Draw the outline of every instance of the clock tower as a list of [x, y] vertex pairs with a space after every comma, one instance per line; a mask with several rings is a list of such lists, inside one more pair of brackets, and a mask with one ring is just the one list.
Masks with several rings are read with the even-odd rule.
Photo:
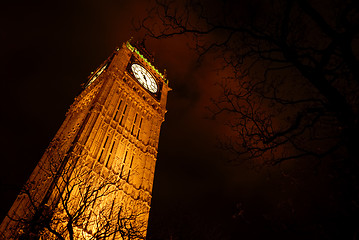
[[168, 88], [166, 76], [160, 73], [152, 64], [144, 48], [133, 46], [128, 42], [113, 53], [89, 78], [84, 89], [71, 106], [62, 125], [58, 131], [0, 226], [0, 239], [145, 239], [150, 206], [154, 173], [161, 125], [165, 117]]

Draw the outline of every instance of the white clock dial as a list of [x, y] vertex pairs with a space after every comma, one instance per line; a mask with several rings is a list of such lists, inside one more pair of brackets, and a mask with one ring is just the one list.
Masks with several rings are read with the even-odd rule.
[[145, 68], [138, 64], [132, 64], [131, 69], [134, 75], [140, 84], [152, 93], [156, 93], [158, 89], [157, 83], [156, 82], [153, 77]]

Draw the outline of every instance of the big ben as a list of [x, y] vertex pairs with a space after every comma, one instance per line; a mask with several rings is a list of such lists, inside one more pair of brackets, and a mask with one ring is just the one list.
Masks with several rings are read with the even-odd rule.
[[135, 47], [128, 42], [118, 49], [92, 73], [82, 91], [68, 110], [64, 121], [5, 218], [0, 227], [0, 238], [7, 239], [145, 239], [150, 207], [153, 181], [161, 125], [164, 120], [166, 109], [167, 94], [170, 89], [165, 75], [161, 74], [153, 65], [145, 49], [139, 46]]

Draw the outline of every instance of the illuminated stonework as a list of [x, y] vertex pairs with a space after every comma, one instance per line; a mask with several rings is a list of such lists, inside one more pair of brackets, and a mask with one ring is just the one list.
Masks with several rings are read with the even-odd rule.
[[[66, 118], [24, 187], [0, 227], [0, 239], [56, 239], [56, 233], [67, 239], [105, 239], [140, 239], [145, 237], [150, 207], [152, 188], [158, 145], [160, 129], [166, 110], [167, 93], [170, 89], [164, 76], [157, 71], [139, 52], [139, 50], [127, 43], [112, 54], [90, 77], [85, 89], [75, 100], [66, 114]], [[136, 64], [147, 70], [156, 83], [156, 89], [138, 81], [131, 69], [132, 64]]]

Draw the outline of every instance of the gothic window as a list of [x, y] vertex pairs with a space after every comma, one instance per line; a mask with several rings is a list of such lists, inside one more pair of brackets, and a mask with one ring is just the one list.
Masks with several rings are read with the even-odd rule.
[[87, 142], [89, 139], [91, 135], [91, 131], [92, 131], [96, 122], [96, 118], [95, 116], [96, 114], [92, 112], [93, 113], [88, 114], [86, 118], [87, 120], [88, 118], [88, 121], [89, 125], [91, 126], [86, 129], [86, 127], [84, 131], [86, 131], [84, 135], [84, 140], [85, 138], [84, 142]]
[[126, 113], [127, 107], [129, 105], [126, 104], [122, 113], [120, 123], [119, 123], [122, 127], [124, 119]]
[[132, 127], [131, 133], [133, 136], [134, 132], [134, 131], [137, 119], [138, 115], [137, 113], [136, 113], [134, 121]]
[[98, 197], [99, 191], [94, 191], [93, 194], [93, 196], [90, 196], [90, 198], [88, 200], [89, 205], [91, 205], [91, 207], [89, 207], [89, 211], [87, 219], [85, 226], [85, 229], [88, 229], [90, 222], [91, 216], [93, 215], [95, 207], [95, 204]]
[[123, 174], [124, 167], [128, 153], [128, 150], [126, 150], [123, 160], [121, 165], [120, 178], [122, 178]]
[[103, 154], [105, 150], [106, 146], [109, 136], [107, 136], [105, 141], [102, 147], [100, 155], [98, 159], [99, 163], [100, 162]]
[[116, 199], [116, 198], [115, 196], [112, 202], [110, 210], [109, 217], [112, 217], [113, 210], [115, 205]]
[[113, 120], [118, 121], [119, 117], [119, 111], [122, 104], [122, 100], [121, 99], [116, 110]]
[[141, 118], [138, 129], [136, 136], [137, 139], [139, 139], [141, 129], [143, 118]]
[[106, 165], [104, 165], [108, 168], [110, 165], [111, 167], [112, 162], [110, 163], [112, 153], [115, 145], [116, 141], [113, 141], [113, 143], [110, 150], [109, 154], [107, 158]]
[[130, 173], [131, 171], [132, 165], [134, 158], [134, 154], [131, 159], [131, 160], [128, 173], [127, 178], [127, 182], [129, 182]]
[[[94, 144], [91, 147], [94, 153], [94, 157], [96, 158], [101, 150], [102, 142], [106, 134], [106, 130], [105, 126], [103, 126], [94, 134], [93, 139]], [[99, 124], [100, 125], [102, 122], [99, 123]]]

